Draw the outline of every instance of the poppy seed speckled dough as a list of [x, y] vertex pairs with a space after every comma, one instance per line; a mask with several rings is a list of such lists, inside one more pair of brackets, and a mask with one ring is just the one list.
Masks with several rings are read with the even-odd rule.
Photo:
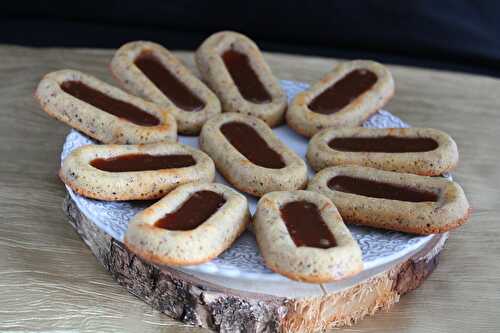
[[[261, 253], [267, 266], [274, 271], [294, 280], [312, 283], [325, 283], [340, 280], [356, 274], [363, 269], [361, 250], [343, 221], [334, 204], [324, 195], [309, 191], [277, 191], [265, 195], [259, 200], [253, 222], [257, 242]], [[299, 203], [304, 202], [316, 208], [328, 230], [335, 240], [335, 244], [321, 248], [304, 245], [298, 247], [292, 237], [288, 228], [282, 212], [283, 207], [290, 203]], [[298, 236], [305, 236], [300, 234], [301, 230], [297, 230]], [[311, 222], [311, 218], [307, 219]]]
[[[225, 185], [216, 183], [203, 183], [195, 182], [180, 186], [156, 203], [139, 213], [129, 222], [124, 241], [127, 248], [146, 260], [159, 264], [176, 265], [192, 265], [206, 262], [216, 257], [230, 246], [245, 229], [250, 220], [250, 215], [246, 198], [241, 194]], [[171, 230], [157, 226], [156, 223], [166, 215], [174, 213], [191, 197], [201, 191], [209, 191], [221, 195], [224, 199], [224, 203], [214, 211], [212, 215], [195, 228], [188, 230]], [[181, 225], [184, 221], [177, 221]]]
[[[212, 182], [215, 176], [215, 167], [213, 161], [203, 152], [188, 146], [176, 143], [163, 142], [154, 144], [136, 145], [88, 145], [75, 149], [63, 160], [59, 175], [63, 182], [81, 195], [95, 199], [111, 201], [132, 200], [148, 200], [162, 197], [179, 185], [195, 181]], [[94, 160], [116, 158], [122, 156], [129, 156], [133, 154], [138, 155], [144, 154], [153, 155], [170, 155], [191, 156], [195, 163], [186, 167], [176, 167], [157, 170], [117, 172], [103, 171], [92, 165]]]
[[[360, 166], [338, 166], [324, 169], [315, 175], [309, 184], [308, 189], [325, 195], [336, 205], [342, 217], [344, 222], [391, 230], [424, 235], [435, 233], [441, 233], [458, 227], [467, 221], [471, 210], [467, 199], [459, 184], [441, 177], [431, 177], [386, 171]], [[333, 184], [336, 177], [342, 181], [337, 184]], [[357, 184], [356, 179], [362, 180]], [[349, 180], [354, 183], [349, 185]]]
[[[209, 120], [203, 127], [199, 138], [200, 148], [204, 151], [213, 159], [218, 170], [234, 187], [242, 191], [256, 196], [260, 196], [272, 191], [301, 189], [307, 185], [307, 168], [305, 162], [294, 152], [278, 139], [270, 127], [264, 122], [257, 118], [236, 113], [224, 113]], [[229, 124], [237, 124], [241, 127], [247, 126], [259, 137], [256, 142], [245, 142], [246, 140], [239, 142], [243, 151], [238, 150], [223, 133], [224, 127]], [[250, 132], [248, 128], [240, 134], [248, 141]], [[266, 156], [264, 160], [259, 154], [265, 151], [274, 156]], [[266, 164], [258, 165], [259, 161]]]
[[[256, 44], [246, 36], [235, 32], [225, 31], [213, 34], [203, 42], [196, 52], [195, 57], [197, 66], [204, 80], [218, 96], [222, 104], [223, 112], [236, 112], [257, 117], [266, 122], [269, 126], [273, 127], [282, 123], [287, 105], [287, 98], [278, 81], [274, 76]], [[227, 68], [234, 64], [235, 68]], [[237, 78], [239, 74], [243, 78]]]
[[[168, 107], [162, 107], [126, 93], [119, 89], [86, 74], [73, 70], [61, 70], [45, 75], [36, 89], [35, 96], [43, 109], [46, 113], [93, 138], [104, 143], [130, 144], [149, 143], [164, 141], [175, 141], [177, 137], [177, 124]], [[128, 116], [126, 112], [119, 112], [121, 108], [127, 108], [142, 113], [143, 119], [138, 115], [135, 120], [147, 120], [141, 125], [124, 118]], [[113, 107], [106, 111], [95, 106], [97, 100], [104, 106], [106, 97], [111, 102], [120, 104], [120, 107]], [[86, 90], [81, 93], [91, 100], [85, 101], [70, 94], [72, 87]], [[109, 112], [118, 113], [116, 115]]]
[[[391, 74], [387, 68], [376, 62], [365, 60], [357, 60], [341, 63], [328, 73], [318, 82], [305, 91], [297, 94], [289, 106], [286, 116], [287, 124], [296, 132], [306, 137], [310, 137], [325, 128], [333, 127], [338, 128], [359, 126], [374, 113], [383, 107], [394, 94], [394, 82]], [[342, 84], [343, 80], [352, 72], [364, 74], [361, 77], [371, 75], [377, 78], [375, 82], [365, 82], [359, 75], [348, 79], [356, 81]], [[341, 83], [340, 87], [335, 87], [337, 83]], [[355, 93], [351, 96], [344, 96], [350, 93]], [[322, 99], [317, 103], [318, 98]]]
[[[449, 135], [439, 130], [427, 128], [388, 128], [384, 129], [355, 127], [342, 129], [329, 128], [322, 131], [313, 136], [308, 145], [307, 160], [313, 169], [318, 171], [330, 166], [345, 165], [357, 165], [375, 168], [388, 171], [393, 171], [430, 176], [437, 176], [454, 169], [458, 162], [459, 156], [457, 145]], [[335, 145], [335, 140], [342, 140], [343, 147]], [[357, 144], [357, 147], [349, 148], [349, 140], [353, 140], [350, 145]], [[354, 141], [361, 138], [363, 143]], [[397, 140], [404, 140], [402, 143]]]
[[171, 53], [159, 44], [145, 41], [136, 41], [125, 44], [117, 50], [110, 65], [111, 71], [125, 89], [136, 95], [160, 105], [169, 107], [172, 114], [176, 118], [179, 132], [185, 134], [198, 134], [205, 121], [211, 117], [221, 112], [221, 106], [218, 98], [205, 84], [194, 75]]

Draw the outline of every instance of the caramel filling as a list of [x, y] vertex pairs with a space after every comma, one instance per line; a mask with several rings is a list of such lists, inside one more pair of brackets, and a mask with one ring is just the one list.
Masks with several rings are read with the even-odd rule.
[[133, 154], [132, 154], [123, 155], [109, 158], [98, 158], [91, 161], [90, 164], [94, 167], [103, 171], [112, 172], [124, 172], [145, 171], [181, 168], [192, 166], [196, 164], [196, 162], [191, 155], [180, 154], [166, 155]]
[[223, 134], [236, 149], [249, 160], [256, 165], [267, 168], [276, 169], [280, 169], [286, 166], [279, 154], [271, 148], [268, 144], [257, 132], [254, 128], [244, 123], [238, 122], [229, 122], [222, 125], [220, 129]]
[[328, 115], [339, 111], [356, 99], [358, 97], [371, 88], [378, 80], [377, 76], [371, 71], [364, 69], [356, 69], [346, 75], [313, 99], [309, 105], [309, 109], [314, 112]]
[[248, 56], [235, 50], [229, 49], [223, 53], [222, 58], [226, 67], [243, 98], [250, 102], [258, 104], [271, 103], [272, 98], [255, 72], [251, 67]]
[[178, 107], [186, 111], [199, 111], [205, 107], [205, 103], [197, 96], [191, 92], [191, 90], [163, 65], [152, 53], [147, 51], [139, 55], [135, 61], [135, 65], [154, 83], [156, 87]]
[[86, 85], [79, 81], [66, 81], [61, 84], [61, 89], [65, 92], [101, 110], [138, 125], [145, 126], [156, 126], [160, 124], [160, 122], [158, 118], [131, 104], [114, 98]]
[[431, 151], [437, 148], [438, 144], [435, 140], [428, 138], [406, 138], [390, 136], [367, 138], [359, 137], [337, 138], [332, 139], [328, 144], [330, 148], [340, 151], [357, 152], [372, 152], [395, 153], [418, 152], [424, 152]]
[[289, 233], [294, 242], [297, 247], [305, 246], [326, 249], [336, 246], [336, 240], [325, 222], [317, 206], [313, 203], [305, 201], [294, 201], [286, 204], [281, 208], [281, 216], [285, 223]]
[[153, 226], [169, 230], [184, 231], [193, 230], [207, 220], [219, 209], [225, 204], [226, 201], [222, 194], [207, 190], [203, 190], [194, 193], [178, 208], [173, 212], [167, 214], [156, 222]]
[[328, 187], [333, 190], [348, 193], [375, 198], [394, 200], [412, 202], [436, 202], [438, 199], [438, 195], [432, 192], [409, 187], [380, 182], [366, 179], [340, 175], [332, 178], [328, 181]]

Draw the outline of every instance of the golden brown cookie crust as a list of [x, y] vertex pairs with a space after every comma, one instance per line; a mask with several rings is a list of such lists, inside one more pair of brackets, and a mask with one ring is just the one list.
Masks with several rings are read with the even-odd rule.
[[[424, 235], [449, 231], [465, 223], [470, 215], [470, 207], [466, 197], [460, 185], [455, 182], [439, 177], [430, 177], [385, 171], [371, 168], [356, 166], [338, 166], [324, 169], [317, 174], [310, 182], [308, 189], [325, 195], [336, 205], [345, 222], [392, 230]], [[329, 179], [339, 175], [350, 176], [356, 178], [360, 178], [432, 192], [438, 195], [438, 202], [412, 202], [375, 198], [332, 190], [328, 185]]]
[[[244, 230], [250, 219], [247, 201], [245, 197], [234, 190], [222, 184], [212, 183], [200, 183], [196, 182], [180, 186], [156, 203], [138, 214], [129, 222], [124, 241], [125, 245], [132, 251], [141, 257], [156, 264], [176, 265], [178, 266], [200, 264], [215, 258], [230, 246]], [[173, 212], [180, 206], [194, 193], [203, 190], [212, 191], [223, 195], [227, 202], [196, 229], [184, 231], [171, 230], [155, 227], [154, 223], [167, 214]]]
[[[391, 74], [387, 68], [380, 64], [372, 61], [364, 60], [355, 60], [353, 61], [341, 63], [328, 73], [318, 82], [313, 85], [307, 90], [298, 94], [291, 103], [286, 114], [286, 120], [288, 125], [295, 131], [303, 136], [310, 137], [325, 128], [333, 127], [337, 128], [352, 127], [359, 126], [374, 113], [384, 106], [394, 94], [394, 82]], [[329, 115], [317, 113], [310, 110], [309, 105], [315, 98], [338, 81], [351, 72], [358, 69], [365, 69], [371, 71], [377, 76], [378, 80], [370, 89], [359, 96], [341, 110]]]
[[[262, 255], [267, 266], [274, 271], [295, 280], [313, 283], [324, 283], [343, 279], [358, 273], [363, 269], [362, 257], [360, 248], [343, 222], [341, 217], [334, 204], [326, 196], [310, 191], [293, 191], [289, 192], [276, 192], [268, 193], [259, 200], [253, 222], [257, 242]], [[324, 249], [305, 246], [297, 247], [290, 235], [280, 212], [280, 207], [289, 202], [302, 200], [316, 204], [325, 222], [335, 238], [337, 245], [328, 249]]]
[[[176, 143], [162, 142], [145, 145], [88, 145], [75, 149], [63, 160], [59, 175], [62, 181], [76, 192], [83, 196], [95, 199], [111, 201], [134, 200], [147, 200], [161, 198], [176, 187], [182, 184], [197, 181], [212, 182], [215, 176], [215, 167], [213, 161], [203, 152], [188, 146]], [[196, 164], [188, 167], [157, 170], [126, 172], [111, 172], [103, 171], [92, 166], [91, 161], [98, 158], [110, 158], [130, 154], [169, 155], [174, 154], [187, 154], [192, 156]]]
[[[383, 170], [430, 176], [436, 176], [452, 170], [456, 167], [459, 157], [457, 145], [449, 135], [441, 131], [429, 128], [389, 128], [385, 129], [356, 127], [340, 129], [330, 128], [322, 131], [313, 136], [309, 143], [306, 157], [309, 164], [314, 170], [318, 171], [330, 166], [345, 165], [357, 165], [375, 168]], [[335, 150], [328, 145], [333, 138], [374, 138], [387, 136], [402, 138], [428, 138], [434, 140], [438, 146], [435, 150], [421, 152], [393, 153], [367, 152], [352, 152]]]
[[[278, 139], [270, 127], [260, 119], [236, 113], [224, 113], [209, 120], [203, 127], [199, 138], [200, 142], [200, 148], [208, 154], [214, 161], [218, 170], [233, 186], [242, 191], [256, 196], [260, 196], [272, 191], [303, 189], [307, 183], [307, 168], [305, 162], [294, 152]], [[221, 125], [230, 122], [240, 122], [251, 126], [268, 144], [274, 150], [282, 157], [285, 167], [280, 169], [272, 169], [259, 166], [250, 161], [231, 144], [220, 130]]]
[[[169, 107], [177, 122], [179, 132], [185, 134], [198, 134], [206, 120], [215, 115], [221, 113], [221, 105], [216, 95], [201, 81], [184, 66], [170, 51], [158, 44], [146, 41], [136, 41], [125, 44], [117, 50], [111, 62], [110, 67], [112, 73], [125, 89], [136, 95], [160, 105]], [[135, 64], [135, 60], [145, 52], [152, 53], [158, 61], [196, 96], [206, 104], [201, 110], [193, 111], [187, 111], [176, 106]]]
[[[132, 144], [166, 141], [175, 141], [177, 137], [177, 125], [175, 119], [170, 113], [171, 109], [166, 107], [162, 107], [131, 95], [96, 78], [75, 70], [62, 70], [52, 72], [44, 76], [37, 88], [35, 95], [43, 110], [52, 117], [70, 126], [103, 143]], [[141, 126], [101, 110], [61, 90], [61, 84], [67, 81], [78, 81], [109, 96], [135, 106], [159, 119], [160, 124], [156, 126]]]
[[[228, 31], [222, 31], [212, 35], [203, 42], [196, 52], [195, 59], [199, 70], [203, 78], [214, 91], [221, 100], [222, 106], [224, 112], [238, 112], [243, 114], [250, 115], [260, 118], [272, 127], [276, 126], [283, 122], [285, 112], [287, 105], [287, 98], [278, 81], [272, 73], [270, 68], [264, 59], [257, 45], [247, 37], [239, 33]], [[258, 104], [247, 101], [240, 93], [224, 63], [220, 55], [229, 49], [233, 49], [248, 56], [252, 68], [271, 97], [271, 103], [266, 103]]]

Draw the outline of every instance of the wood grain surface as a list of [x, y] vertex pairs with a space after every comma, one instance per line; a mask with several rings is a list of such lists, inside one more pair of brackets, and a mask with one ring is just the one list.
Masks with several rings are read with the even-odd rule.
[[305, 284], [279, 282], [289, 292], [283, 296], [272, 295], [271, 289], [276, 288], [276, 284], [267, 282], [256, 286], [253, 290], [248, 290], [249, 280], [239, 280], [235, 285], [234, 280], [213, 276], [207, 279], [205, 274], [187, 274], [169, 266], [158, 266], [140, 258], [126, 248], [124, 244], [115, 240], [84, 215], [69, 195], [64, 199], [63, 209], [68, 216], [68, 220], [99, 261], [120, 285], [154, 308], [181, 322], [222, 332], [278, 332], [287, 333], [319, 331], [329, 328], [351, 326], [368, 316], [377, 312], [390, 309], [402, 296], [420, 286], [434, 270], [439, 262], [439, 256], [445, 246], [449, 233], [435, 235], [420, 250], [408, 255], [396, 264], [388, 264], [377, 274], [369, 269], [360, 274], [360, 282], [340, 290], [328, 291], [335, 284], [317, 285], [307, 284], [323, 290], [306, 296], [296, 297], [292, 296], [298, 287]]
[[[79, 69], [112, 83], [107, 67], [113, 52], [109, 50], [35, 49], [0, 45], [0, 331], [51, 331], [188, 332], [207, 331], [180, 325], [134, 297], [113, 281], [66, 221], [61, 206], [65, 193], [57, 175], [61, 147], [68, 128], [42, 113], [33, 98], [33, 90], [43, 74], [56, 69], [68, 68]], [[403, 298], [390, 312], [377, 314], [346, 330], [353, 332], [500, 332], [500, 157], [500, 80], [477, 76], [396, 66], [390, 66], [395, 78], [397, 93], [386, 108], [414, 126], [438, 128], [451, 134], [457, 141], [460, 151], [461, 162], [454, 178], [462, 184], [474, 209], [470, 222], [458, 231], [452, 232], [440, 264], [423, 286]], [[335, 60], [274, 54], [265, 54], [266, 58], [278, 78], [313, 82], [318, 79], [334, 64]], [[179, 57], [192, 68], [192, 52], [178, 52]]]

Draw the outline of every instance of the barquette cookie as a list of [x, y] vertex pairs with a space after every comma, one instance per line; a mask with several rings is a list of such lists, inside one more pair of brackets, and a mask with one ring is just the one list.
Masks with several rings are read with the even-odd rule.
[[250, 219], [247, 201], [244, 196], [232, 189], [222, 184], [212, 183], [190, 183], [178, 187], [162, 199], [138, 214], [129, 222], [124, 241], [125, 245], [132, 251], [145, 259], [158, 264], [175, 265], [192, 265], [206, 262], [216, 257], [230, 246], [244, 230]]
[[459, 184], [441, 177], [431, 177], [385, 171], [371, 168], [356, 166], [340, 166], [327, 168], [319, 172], [310, 182], [308, 189], [325, 195], [336, 205], [345, 223], [359, 224], [372, 227], [425, 235], [435, 233], [441, 233], [458, 227], [466, 222], [470, 214], [471, 209], [463, 191]]
[[353, 275], [361, 271], [363, 267], [360, 248], [343, 222], [341, 217], [334, 204], [326, 196], [310, 191], [285, 191], [268, 193], [259, 200], [253, 223], [258, 245], [266, 265], [274, 271], [295, 280], [314, 283], [324, 283], [339, 280]]
[[294, 152], [278, 139], [270, 127], [260, 119], [236, 113], [224, 113], [209, 120], [203, 127], [199, 138], [201, 149], [207, 153], [214, 161], [218, 170], [233, 186], [242, 191], [257, 196], [261, 196], [267, 192], [283, 190], [291, 190], [304, 188], [307, 182], [307, 168], [305, 162]]
[[162, 107], [126, 93], [121, 90], [91, 76], [74, 70], [62, 70], [46, 74], [36, 89], [35, 96], [43, 109], [46, 113], [93, 138], [104, 143], [133, 144], [166, 141], [175, 141], [177, 137], [177, 125], [175, 119], [170, 112], [170, 108]]
[[171, 53], [159, 44], [145, 41], [136, 41], [125, 44], [117, 50], [110, 65], [111, 72], [127, 90], [136, 95], [151, 101], [157, 104], [170, 107], [170, 112], [176, 117], [179, 132], [185, 134], [197, 134], [206, 120], [221, 112], [221, 105], [216, 95], [202, 82], [195, 76]]
[[123, 200], [148, 200], [162, 197], [179, 185], [195, 181], [212, 182], [215, 176], [215, 167], [213, 161], [203, 152], [186, 145], [175, 143], [161, 142], [152, 144], [140, 145], [87, 145], [73, 150], [63, 161], [59, 174], [62, 181], [76, 192], [84, 196], [95, 199], [112, 201]]
[[324, 128], [332, 127], [339, 128], [359, 126], [374, 113], [384, 106], [394, 94], [394, 82], [391, 74], [386, 67], [376, 62], [364, 60], [357, 60], [341, 63], [328, 73], [318, 82], [305, 91], [298, 94], [292, 101], [286, 114], [287, 124], [298, 133], [309, 138]]
[[223, 31], [212, 35], [203, 42], [196, 52], [195, 59], [199, 70], [203, 78], [220, 98], [224, 112], [236, 112], [257, 117], [265, 121], [269, 126], [273, 127], [282, 123], [287, 105], [287, 98], [278, 81], [274, 76], [256, 44], [246, 36], [235, 32]]
[[309, 142], [307, 154], [307, 159], [312, 168], [317, 171], [330, 166], [343, 165], [357, 165], [371, 167], [384, 170], [431, 176], [441, 175], [454, 169], [458, 162], [459, 156], [457, 145], [449, 135], [439, 130], [428, 128], [367, 128], [357, 127], [340, 129], [330, 128], [317, 133]]

